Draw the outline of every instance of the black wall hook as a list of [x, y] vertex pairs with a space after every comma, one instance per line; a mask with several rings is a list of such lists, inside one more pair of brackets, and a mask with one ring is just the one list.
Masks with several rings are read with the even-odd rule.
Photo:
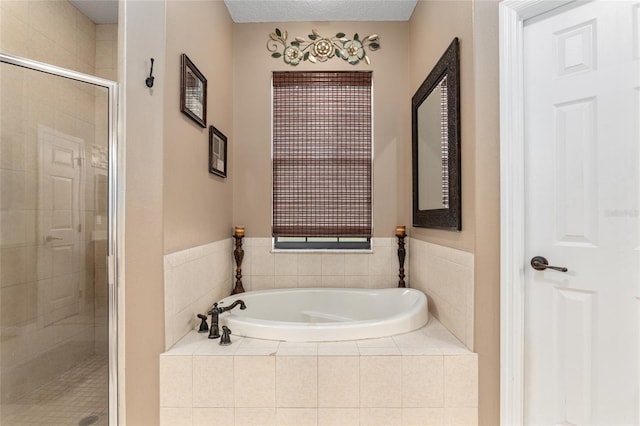
[[153, 70], [154, 58], [150, 58], [151, 62], [151, 67], [149, 76], [145, 81], [147, 87], [152, 88], [153, 86], [155, 77], [152, 76]]

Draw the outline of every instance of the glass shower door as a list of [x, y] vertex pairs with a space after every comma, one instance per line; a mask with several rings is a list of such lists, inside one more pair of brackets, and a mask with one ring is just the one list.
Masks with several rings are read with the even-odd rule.
[[53, 67], [43, 72], [4, 62], [0, 64], [0, 354], [0, 425], [38, 424], [109, 425], [110, 294], [107, 275], [107, 256], [109, 252], [109, 169], [110, 111], [109, 88], [52, 73]]

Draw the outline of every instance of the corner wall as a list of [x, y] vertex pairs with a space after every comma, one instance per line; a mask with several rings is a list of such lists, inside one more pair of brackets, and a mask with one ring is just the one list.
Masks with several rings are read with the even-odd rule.
[[[124, 251], [119, 253], [119, 290], [124, 292], [125, 305], [119, 305], [120, 412], [120, 423], [131, 425], [159, 424], [159, 354], [164, 349], [163, 316], [163, 193], [162, 189], [163, 177], [163, 133], [164, 89], [161, 83], [164, 79], [165, 47], [165, 1], [148, 1], [124, 0], [119, 3], [119, 41], [120, 123], [123, 138], [119, 142], [125, 151], [120, 168], [127, 182], [121, 182], [118, 196], [126, 205], [124, 228], [119, 236], [124, 239]], [[157, 84], [152, 91], [143, 83], [149, 71], [150, 57], [155, 58], [154, 72]], [[144, 392], [140, 391], [140, 384], [144, 384]]]
[[[500, 257], [499, 238], [500, 209], [499, 204], [499, 179], [498, 6], [499, 0], [468, 0], [452, 1], [420, 0], [410, 20], [409, 49], [410, 98], [454, 37], [460, 38], [462, 149], [462, 231], [458, 233], [419, 228], [411, 228], [412, 248], [411, 272], [413, 285], [420, 285], [421, 279], [441, 284], [439, 292], [451, 294], [452, 289], [432, 270], [419, 271], [413, 269], [432, 259], [417, 259], [421, 252], [415, 246], [439, 247], [454, 254], [457, 249], [468, 253], [472, 258], [472, 274], [465, 294], [470, 297], [471, 335], [470, 348], [479, 354], [479, 424], [491, 425], [499, 424], [500, 325], [499, 312], [499, 261]], [[400, 191], [405, 188], [403, 205], [407, 209], [400, 214], [411, 224], [411, 169], [406, 169], [400, 179]], [[410, 137], [401, 157], [411, 159]], [[441, 321], [448, 322], [438, 313]]]
[[[229, 159], [233, 148], [233, 73], [233, 24], [223, 2], [153, 0], [149, 1], [123, 0], [120, 4], [120, 30], [122, 46], [119, 69], [123, 76], [123, 126], [126, 146], [126, 189], [122, 196], [126, 198], [125, 271], [124, 285], [126, 305], [124, 314], [125, 400], [123, 405], [122, 423], [137, 425], [159, 424], [159, 355], [165, 348], [164, 319], [165, 315], [164, 268], [166, 255], [216, 243], [229, 238], [231, 231], [231, 198], [233, 169], [229, 167], [230, 176], [225, 180], [208, 174], [208, 130], [202, 128], [181, 113], [179, 105], [180, 87], [180, 53], [186, 53], [208, 80], [207, 125], [213, 124], [229, 138]], [[155, 59], [154, 67], [155, 85], [151, 90], [144, 84], [149, 72], [151, 56]], [[140, 392], [140, 383], [145, 383], [145, 392]]]

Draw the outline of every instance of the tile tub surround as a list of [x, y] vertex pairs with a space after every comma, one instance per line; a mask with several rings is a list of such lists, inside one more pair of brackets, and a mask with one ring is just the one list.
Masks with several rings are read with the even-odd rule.
[[194, 331], [188, 334], [172, 348], [160, 356], [160, 411], [161, 425], [295, 425], [340, 426], [363, 425], [477, 425], [477, 355], [471, 352], [433, 317], [424, 328], [410, 333], [386, 338], [344, 342], [296, 343], [251, 339], [232, 335], [232, 346], [223, 346]]
[[424, 292], [429, 297], [429, 312], [434, 316], [461, 341], [469, 348], [473, 348], [474, 288], [474, 254], [414, 239], [410, 239], [411, 250], [409, 251], [411, 275], [411, 286]]
[[[397, 253], [397, 238], [372, 238], [372, 251], [349, 252], [345, 251], [332, 251], [272, 250], [272, 238], [243, 238], [243, 248], [245, 253], [242, 265], [242, 280], [244, 288], [248, 291], [255, 290], [264, 290], [277, 288], [314, 287], [383, 288], [396, 287], [398, 283], [399, 263]], [[405, 238], [407, 254], [405, 262], [405, 282], [409, 284], [409, 238]]]
[[213, 302], [228, 296], [232, 288], [232, 279], [233, 257], [232, 238], [212, 243], [179, 251], [164, 256], [165, 325], [165, 349], [169, 348], [200, 324], [196, 316], [199, 313], [205, 313], [211, 306]]

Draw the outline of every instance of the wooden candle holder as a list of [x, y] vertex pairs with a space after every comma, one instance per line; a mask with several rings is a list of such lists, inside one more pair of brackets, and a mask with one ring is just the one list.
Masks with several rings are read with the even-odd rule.
[[399, 279], [398, 288], [405, 288], [406, 286], [404, 279], [405, 275], [404, 265], [405, 261], [406, 253], [405, 244], [406, 230], [406, 226], [396, 226], [396, 236], [398, 239], [398, 250], [397, 250], [399, 262]]
[[242, 270], [241, 268], [244, 255], [244, 251], [242, 247], [242, 240], [244, 237], [244, 227], [236, 227], [233, 235], [235, 242], [234, 256], [236, 264], [236, 282], [231, 294], [236, 294], [246, 292], [242, 284]]

